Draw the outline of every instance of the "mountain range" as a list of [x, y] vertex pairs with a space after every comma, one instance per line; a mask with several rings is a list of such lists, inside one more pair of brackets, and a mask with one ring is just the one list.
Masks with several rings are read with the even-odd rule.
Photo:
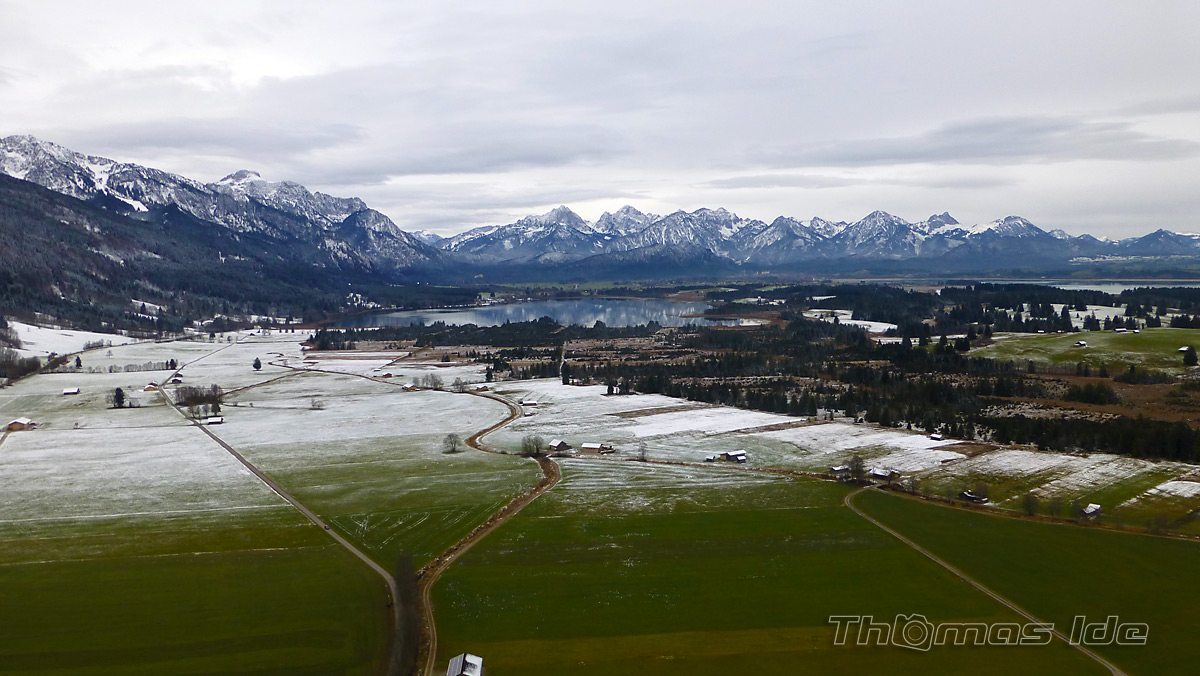
[[878, 210], [853, 223], [781, 216], [769, 222], [743, 218], [722, 208], [656, 215], [627, 206], [589, 222], [565, 206], [507, 224], [478, 227], [447, 238], [428, 232], [407, 232], [359, 199], [329, 196], [290, 181], [272, 182], [249, 170], [240, 170], [210, 184], [151, 168], [87, 155], [29, 136], [0, 138], [0, 173], [19, 180], [8, 186], [10, 196], [23, 181], [100, 209], [125, 223], [125, 255], [144, 258], [154, 252], [138, 250], [138, 228], [170, 238], [171, 233], [207, 233], [221, 262], [233, 257], [276, 268], [290, 266], [332, 274], [371, 277], [384, 282], [410, 281], [639, 279], [854, 272], [949, 274], [981, 274], [1002, 270], [1039, 271], [1135, 262], [1157, 265], [1200, 257], [1200, 237], [1162, 230], [1120, 242], [1045, 230], [1016, 215], [983, 224], [964, 225], [945, 212], [914, 223]]

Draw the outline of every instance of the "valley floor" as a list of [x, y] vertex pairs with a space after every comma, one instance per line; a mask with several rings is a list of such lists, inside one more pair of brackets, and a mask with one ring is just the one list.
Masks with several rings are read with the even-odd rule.
[[[294, 333], [231, 334], [214, 341], [115, 345], [85, 352], [80, 372], [36, 375], [0, 391], [0, 419], [33, 418], [36, 429], [10, 432], [0, 444], [0, 619], [0, 673], [29, 674], [381, 674], [391, 640], [387, 590], [380, 576], [352, 557], [147, 386], [173, 374], [149, 369], [174, 358], [186, 385], [224, 388], [223, 421], [207, 428], [387, 570], [422, 567], [537, 482], [541, 472], [531, 459], [448, 446], [448, 433], [464, 439], [507, 418], [505, 403], [469, 394], [401, 387], [431, 377], [482, 384], [483, 366], [399, 351], [304, 354]], [[1060, 642], [1038, 649], [952, 648], [924, 653], [896, 647], [834, 646], [830, 615], [926, 614], [932, 621], [1016, 622], [1013, 613], [844, 507], [848, 485], [803, 477], [861, 455], [871, 467], [896, 470], [939, 495], [988, 481], [998, 507], [1014, 507], [1023, 494], [1105, 504], [1106, 520], [1185, 519], [1200, 507], [1196, 467], [1095, 454], [1086, 457], [962, 442], [843, 421], [827, 422], [699, 404], [653, 395], [606, 396], [605, 389], [534, 380], [490, 384], [492, 392], [513, 401], [536, 400], [521, 417], [482, 440], [495, 449], [518, 452], [526, 436], [613, 445], [613, 454], [562, 459], [562, 481], [455, 561], [433, 589], [441, 664], [466, 649], [484, 656], [490, 673], [738, 673], [766, 668], [826, 672], [867, 670], [885, 659], [894, 672], [1100, 673], [1096, 663]], [[1115, 613], [1152, 624], [1155, 652], [1115, 649], [1104, 654], [1131, 673], [1167, 673], [1196, 659], [1181, 631], [1200, 591], [1180, 583], [1166, 596], [1156, 580], [1200, 562], [1198, 543], [993, 517], [871, 492], [856, 498], [863, 509], [985, 580], [1021, 606], [1059, 624], [1074, 612]], [[106, 398], [120, 386], [138, 406], [114, 410]], [[745, 450], [747, 464], [705, 461], [706, 455]], [[1081, 605], [1076, 595], [1114, 586]], [[976, 557], [954, 551], [967, 538]]]

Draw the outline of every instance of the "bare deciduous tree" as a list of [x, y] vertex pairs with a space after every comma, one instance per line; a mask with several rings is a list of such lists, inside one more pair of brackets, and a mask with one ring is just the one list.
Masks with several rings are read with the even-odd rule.
[[852, 481], [857, 482], [863, 482], [866, 478], [866, 466], [864, 461], [859, 455], [854, 455], [849, 462], [849, 475]]
[[1022, 507], [1026, 514], [1030, 516], [1036, 515], [1039, 510], [1040, 504], [1039, 499], [1031, 492], [1027, 492], [1022, 498]]
[[522, 455], [533, 457], [541, 454], [545, 448], [545, 441], [540, 435], [526, 435], [522, 440]]
[[458, 434], [454, 433], [448, 433], [443, 440], [443, 452], [447, 454], [452, 454], [458, 452], [461, 441]]

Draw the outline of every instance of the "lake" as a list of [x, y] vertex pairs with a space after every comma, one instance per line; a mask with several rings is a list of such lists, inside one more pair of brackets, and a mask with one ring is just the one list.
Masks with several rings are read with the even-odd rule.
[[494, 326], [509, 322], [533, 321], [548, 316], [563, 325], [593, 326], [598, 320], [611, 327], [624, 327], [642, 325], [654, 321], [663, 326], [677, 327], [691, 325], [722, 326], [745, 326], [762, 324], [755, 320], [710, 319], [686, 316], [702, 314], [711, 305], [700, 302], [680, 302], [650, 299], [617, 299], [594, 298], [542, 301], [529, 301], [464, 308], [376, 312], [347, 317], [329, 324], [329, 328], [365, 328], [395, 326], [406, 326], [416, 323], [432, 324], [438, 321], [453, 325], [474, 324], [480, 326]]

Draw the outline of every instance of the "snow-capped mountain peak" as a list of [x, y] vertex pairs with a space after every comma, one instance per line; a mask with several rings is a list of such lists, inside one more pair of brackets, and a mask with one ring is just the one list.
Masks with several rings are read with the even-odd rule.
[[1031, 237], [1044, 236], [1048, 234], [1022, 217], [1014, 216], [1009, 216], [984, 224], [977, 224], [964, 228], [968, 235], [972, 237], [987, 234], [1009, 237]]

